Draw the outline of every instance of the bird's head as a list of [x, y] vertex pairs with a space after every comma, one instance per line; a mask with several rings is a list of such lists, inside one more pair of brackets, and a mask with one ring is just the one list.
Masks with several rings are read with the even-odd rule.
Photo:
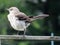
[[9, 7], [11, 8], [7, 9], [9, 12], [10, 13], [19, 13], [20, 12], [18, 8], [16, 7]]

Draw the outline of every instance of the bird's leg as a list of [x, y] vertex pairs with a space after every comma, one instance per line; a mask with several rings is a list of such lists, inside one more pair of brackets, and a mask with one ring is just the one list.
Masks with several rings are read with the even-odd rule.
[[19, 31], [18, 30], [17, 35], [19, 35]]
[[24, 36], [25, 36], [26, 30], [25, 28], [24, 32]]
[[26, 29], [24, 29], [23, 40], [25, 37]]

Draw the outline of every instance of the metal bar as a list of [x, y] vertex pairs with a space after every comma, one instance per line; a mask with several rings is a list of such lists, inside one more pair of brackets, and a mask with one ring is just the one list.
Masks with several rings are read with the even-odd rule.
[[18, 39], [23, 40], [21, 39], [26, 40], [49, 40], [47, 41], [51, 40], [49, 41], [53, 40], [56, 41], [60, 41], [60, 36], [52, 36], [54, 37], [48, 36], [29, 36], [25, 35], [25, 37], [22, 35], [0, 35], [0, 39]]
[[[52, 37], [54, 37], [54, 33], [52, 31], [51, 36]], [[51, 44], [52, 45], [54, 45], [54, 41], [52, 39]]]

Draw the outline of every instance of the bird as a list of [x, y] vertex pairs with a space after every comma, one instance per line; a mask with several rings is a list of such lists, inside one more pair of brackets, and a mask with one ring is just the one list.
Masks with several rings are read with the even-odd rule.
[[28, 16], [24, 13], [20, 11], [17, 7], [11, 7], [7, 9], [9, 13], [7, 16], [8, 20], [10, 23], [12, 28], [18, 31], [19, 33], [19, 31], [23, 31], [25, 33], [23, 34], [24, 36], [28, 27], [29, 25], [30, 27], [30, 25], [34, 20], [38, 19], [42, 19], [49, 16], [48, 14], [43, 14], [35, 16]]

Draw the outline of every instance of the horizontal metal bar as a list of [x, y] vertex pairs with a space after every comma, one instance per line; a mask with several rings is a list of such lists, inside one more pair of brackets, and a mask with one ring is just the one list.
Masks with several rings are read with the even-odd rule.
[[48, 36], [32, 36], [24, 35], [26, 36], [20, 35], [0, 35], [0, 39], [18, 39], [23, 40], [21, 39], [26, 40], [46, 40], [50, 41], [48, 40], [60, 41], [60, 36], [52, 36], [54, 37]]

